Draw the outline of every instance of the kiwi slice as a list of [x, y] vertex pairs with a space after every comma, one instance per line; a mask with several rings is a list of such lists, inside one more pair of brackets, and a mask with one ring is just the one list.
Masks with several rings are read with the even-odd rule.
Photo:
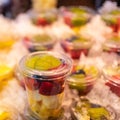
[[40, 43], [45, 42], [46, 42], [50, 40], [51, 38], [47, 35], [36, 35], [33, 37], [33, 41], [36, 42], [42, 42]]
[[28, 61], [27, 59], [26, 66], [32, 69], [41, 70], [45, 71], [48, 70], [54, 69], [60, 66], [61, 64], [61, 63], [60, 59], [57, 58], [51, 55], [44, 55], [40, 56], [35, 56], [31, 58], [30, 57]]
[[73, 7], [73, 8], [70, 9], [71, 12], [78, 14], [86, 14], [88, 12], [84, 9], [82, 9]]

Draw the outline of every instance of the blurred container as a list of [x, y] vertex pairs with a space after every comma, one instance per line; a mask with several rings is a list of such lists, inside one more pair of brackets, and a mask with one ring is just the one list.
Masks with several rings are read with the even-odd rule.
[[30, 37], [25, 37], [23, 38], [23, 42], [26, 47], [30, 52], [39, 51], [44, 51], [51, 50], [54, 46], [55, 45], [57, 40], [56, 39], [55, 37], [52, 37], [46, 34], [38, 34], [34, 35]]
[[63, 18], [65, 23], [71, 27], [79, 27], [84, 25], [89, 22], [94, 15], [95, 13], [93, 10], [87, 7], [82, 6], [76, 7], [71, 6], [73, 7], [61, 7], [60, 10], [61, 15]]
[[105, 68], [103, 70], [103, 74], [105, 79], [105, 83], [110, 89], [110, 90], [118, 96], [120, 97], [120, 65], [108, 65], [110, 66], [105, 66]]
[[77, 36], [73, 36], [71, 37], [60, 41], [60, 43], [62, 47], [66, 53], [70, 54], [70, 56], [74, 59], [79, 59], [82, 53], [83, 54], [87, 56], [91, 47], [93, 43], [92, 40], [89, 39], [84, 37]]
[[57, 0], [32, 0], [33, 8], [33, 10], [37, 12], [49, 10], [55, 8], [56, 8], [57, 2]]
[[40, 12], [33, 12], [33, 13], [30, 17], [31, 20], [34, 25], [45, 27], [44, 26], [50, 25], [56, 21], [58, 20], [58, 13], [57, 9], [53, 9], [49, 10]]
[[111, 53], [115, 53], [119, 55], [120, 55], [120, 37], [116, 35], [113, 35], [109, 37], [108, 40], [107, 39], [103, 45], [103, 51], [106, 52]]
[[120, 9], [119, 8], [117, 9], [111, 10], [111, 11], [107, 13], [103, 13], [101, 16], [104, 21], [106, 24], [107, 25], [112, 28], [113, 32], [118, 32], [120, 29]]
[[70, 89], [76, 89], [81, 97], [82, 96], [83, 96], [90, 92], [92, 89], [97, 80], [98, 76], [99, 78], [99, 73], [98, 69], [94, 66], [90, 65], [89, 67], [89, 65], [81, 66], [78, 65], [77, 67], [76, 65], [72, 73], [68, 79], [67, 80], [68, 86], [69, 84]]

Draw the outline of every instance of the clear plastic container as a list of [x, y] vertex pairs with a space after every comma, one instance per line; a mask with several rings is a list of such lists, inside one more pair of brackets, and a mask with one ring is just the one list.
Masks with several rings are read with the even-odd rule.
[[53, 49], [54, 45], [56, 44], [57, 40], [55, 37], [52, 37], [46, 34], [36, 34], [38, 35], [34, 35], [29, 37], [24, 37], [23, 40], [23, 44], [25, 45], [29, 52], [41, 51], [45, 51]]
[[120, 55], [120, 37], [116, 35], [112, 35], [112, 37], [111, 35], [109, 39], [108, 37], [108, 41], [107, 39], [103, 45], [103, 51], [106, 52], [111, 53], [115, 53], [119, 55]]
[[93, 10], [87, 7], [83, 6], [75, 7], [76, 6], [72, 6], [70, 7], [61, 7], [60, 9], [60, 13], [63, 18], [65, 23], [71, 27], [77, 27], [82, 26], [89, 22], [94, 15], [95, 13]]
[[28, 97], [30, 111], [31, 116], [33, 116], [38, 119], [47, 120], [52, 119], [56, 119], [60, 117], [63, 111], [62, 111], [61, 107], [64, 94], [64, 87], [66, 79], [70, 72], [71, 71], [72, 63], [71, 59], [63, 54], [55, 53], [57, 52], [51, 52], [45, 51], [43, 52], [35, 52], [28, 55], [22, 58], [19, 65], [21, 71], [21, 75], [25, 76], [24, 77], [26, 89]]
[[120, 66], [118, 65], [112, 65], [114, 66], [111, 65], [109, 66], [105, 66], [103, 70], [103, 74], [105, 79], [105, 85], [107, 85], [113, 93], [117, 95], [119, 98], [120, 96]]
[[87, 56], [91, 47], [93, 43], [92, 40], [91, 40], [87, 38], [77, 36], [73, 36], [71, 37], [60, 41], [60, 43], [65, 52], [66, 52], [74, 59], [79, 59], [82, 53], [83, 54]]
[[67, 81], [70, 89], [76, 89], [78, 92], [80, 96], [84, 96], [85, 95], [91, 91], [93, 87], [96, 82], [99, 75], [99, 73], [98, 69], [94, 66], [90, 65], [89, 67], [89, 65], [81, 66], [78, 65], [77, 67], [76, 65], [71, 75], [70, 76]]
[[101, 15], [102, 19], [106, 24], [107, 25], [112, 28], [113, 32], [118, 32], [120, 28], [120, 9], [118, 8], [116, 9], [109, 11], [111, 12], [103, 13]]
[[58, 13], [57, 9], [52, 9], [48, 11], [34, 12], [30, 15], [31, 22], [35, 25], [43, 27], [53, 24], [54, 22], [58, 20]]

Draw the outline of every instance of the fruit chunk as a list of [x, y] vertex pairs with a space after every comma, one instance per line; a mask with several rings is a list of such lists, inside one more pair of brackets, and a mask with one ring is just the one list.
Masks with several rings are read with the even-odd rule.
[[44, 35], [37, 35], [33, 36], [32, 41], [37, 42], [43, 43], [49, 41], [50, 41], [51, 38], [47, 35], [43, 34]]
[[111, 117], [109, 111], [105, 108], [98, 104], [90, 103], [87, 99], [83, 98], [85, 99], [81, 99], [80, 104], [79, 102], [74, 106], [76, 107], [72, 108], [73, 116], [74, 117], [78, 119], [85, 120], [87, 119], [84, 118], [89, 118], [87, 120], [111, 120]]
[[12, 68], [7, 66], [8, 65], [0, 65], [0, 81], [6, 79], [11, 78], [13, 75], [13, 69]]
[[0, 120], [11, 120], [10, 116], [12, 115], [8, 112], [2, 111], [0, 111]]

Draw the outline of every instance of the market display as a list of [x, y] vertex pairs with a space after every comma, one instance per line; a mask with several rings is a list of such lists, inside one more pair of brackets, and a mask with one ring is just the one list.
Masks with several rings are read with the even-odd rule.
[[38, 119], [47, 120], [120, 120], [120, 71], [120, 64], [119, 66], [120, 58], [120, 32], [119, 19], [120, 15], [119, 8], [113, 10], [106, 14], [98, 14], [88, 8], [80, 6], [81, 7], [75, 7], [62, 7], [54, 11], [45, 12], [39, 11], [29, 11], [28, 13], [20, 15], [14, 20], [9, 20], [1, 15], [0, 20], [0, 26], [2, 26], [0, 30], [0, 99], [1, 97], [0, 106], [0, 120], [40, 120]]

